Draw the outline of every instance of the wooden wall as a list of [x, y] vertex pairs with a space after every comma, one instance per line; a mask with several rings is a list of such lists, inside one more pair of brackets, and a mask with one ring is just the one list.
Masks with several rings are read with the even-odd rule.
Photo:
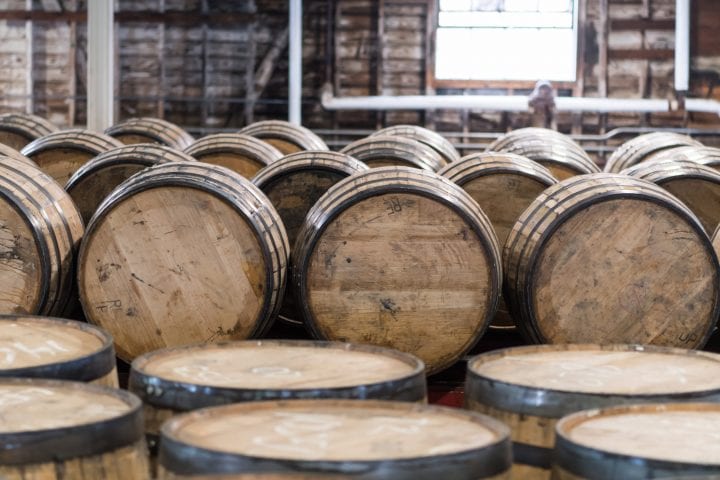
[[[160, 116], [184, 126], [199, 129], [233, 129], [255, 120], [287, 116], [287, 2], [278, 0], [240, 0], [220, 2], [205, 0], [117, 0], [116, 59], [117, 112], [120, 119], [132, 116]], [[440, 130], [467, 131], [500, 130], [529, 124], [529, 115], [467, 111], [325, 112], [319, 102], [322, 85], [329, 81], [337, 95], [354, 95], [448, 93], [528, 93], [527, 85], [466, 85], [461, 88], [436, 87], [431, 79], [433, 0], [305, 0], [304, 5], [303, 102], [304, 122], [314, 128], [375, 128], [394, 123], [416, 123], [430, 125]], [[79, 0], [0, 0], [0, 109], [32, 111], [64, 126], [84, 123], [86, 59], [85, 1]], [[580, 81], [562, 92], [575, 95], [645, 98], [673, 98], [674, 0], [581, 0], [581, 54], [583, 61]], [[715, 0], [692, 0], [693, 19], [691, 95], [720, 97], [720, 41], [715, 31], [720, 21], [720, 3]], [[558, 115], [560, 130], [593, 132], [624, 125], [675, 126], [718, 123], [716, 115], [685, 116], [675, 113], [658, 115]], [[33, 7], [34, 22], [17, 13]]]

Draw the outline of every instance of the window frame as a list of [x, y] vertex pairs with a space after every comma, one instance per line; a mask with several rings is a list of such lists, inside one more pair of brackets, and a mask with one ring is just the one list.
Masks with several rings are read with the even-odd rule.
[[[432, 89], [493, 89], [532, 90], [537, 81], [525, 80], [493, 80], [471, 79], [437, 79], [435, 69], [436, 47], [439, 13], [439, 0], [428, 0], [428, 33], [426, 69], [427, 73], [426, 78], [428, 87]], [[582, 64], [584, 43], [582, 21], [580, 14], [584, 9], [584, 0], [577, 0], [577, 8], [574, 16], [576, 24], [576, 45], [575, 80], [557, 81], [551, 81], [555, 89], [575, 89], [581, 81], [584, 70]]]

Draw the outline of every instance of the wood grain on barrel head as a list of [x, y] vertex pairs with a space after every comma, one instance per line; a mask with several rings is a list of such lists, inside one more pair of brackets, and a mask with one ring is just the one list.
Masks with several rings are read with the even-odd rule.
[[324, 141], [310, 130], [302, 126], [285, 121], [275, 120], [268, 120], [253, 123], [241, 129], [238, 133], [255, 137], [264, 141], [276, 148], [285, 155], [307, 150], [329, 150]]
[[34, 232], [30, 225], [30, 220], [19, 213], [16, 206], [3, 196], [0, 200], [0, 312], [7, 313], [23, 313], [36, 312], [40, 306], [42, 265], [39, 249], [34, 239]]
[[720, 444], [718, 437], [720, 430], [720, 408], [712, 404], [684, 405], [672, 404], [668, 406], [644, 406], [640, 408], [611, 410], [599, 413], [580, 420], [561, 422], [558, 427], [560, 432], [573, 442], [593, 449], [646, 459], [720, 466]]
[[42, 385], [33, 386], [29, 383], [25, 385], [16, 385], [0, 383], [0, 434], [17, 432], [46, 430], [83, 425], [106, 420], [127, 413], [130, 408], [128, 404], [115, 396], [95, 390], [76, 388], [72, 382], [66, 387]]
[[411, 404], [404, 404], [368, 401], [348, 401], [344, 402], [326, 401], [295, 401], [286, 403], [239, 404], [206, 411], [204, 415], [184, 415], [166, 425], [164, 432], [172, 432], [173, 437], [195, 446], [256, 457], [324, 461], [359, 461], [429, 457], [483, 448], [502, 439], [502, 432], [494, 429], [463, 413], [436, 409], [419, 408]]
[[541, 347], [537, 351], [507, 350], [507, 354], [486, 362], [481, 356], [469, 364], [468, 368], [481, 376], [508, 383], [537, 388], [602, 394], [645, 395], [659, 395], [720, 389], [720, 358], [712, 355], [690, 355], [677, 353], [662, 353], [651, 351], [615, 351], [587, 346], [557, 350]]
[[464, 219], [456, 212], [438, 201], [415, 194], [392, 193], [374, 196], [358, 202], [345, 210], [327, 226], [314, 248], [307, 271], [308, 304], [313, 316], [313, 323], [324, 338], [386, 346], [417, 355], [427, 363], [429, 371], [436, 371], [454, 361], [458, 354], [471, 346], [484, 326], [488, 308], [492, 301], [491, 274], [492, 268], [481, 240]]
[[211, 194], [194, 188], [166, 187], [142, 191], [120, 202], [101, 219], [83, 246], [84, 261], [81, 265], [80, 289], [84, 294], [84, 308], [89, 320], [108, 329], [115, 339], [119, 357], [130, 360], [142, 353], [167, 346], [232, 338], [245, 338], [254, 331], [266, 292], [266, 268], [260, 244], [254, 231], [230, 204]]
[[206, 136], [198, 140], [183, 151], [200, 161], [227, 167], [247, 178], [251, 178], [262, 168], [283, 157], [282, 153], [271, 145], [263, 141], [248, 135], [241, 134], [221, 133]]
[[11, 321], [0, 319], [0, 370], [7, 369], [13, 369], [59, 362], [75, 359], [97, 351], [104, 346], [101, 339], [91, 333], [61, 322], [40, 322], [30, 319]]
[[416, 368], [402, 360], [381, 354], [341, 348], [320, 348], [298, 346], [266, 345], [262, 343], [251, 344], [239, 342], [235, 348], [230, 345], [222, 347], [205, 346], [201, 348], [170, 350], [164, 354], [154, 355], [142, 368], [143, 373], [174, 381], [215, 386], [260, 389], [278, 388], [285, 389], [303, 389], [351, 386], [387, 381], [412, 374]]
[[667, 208], [648, 201], [622, 199], [608, 201], [590, 206], [561, 225], [547, 241], [536, 263], [534, 306], [542, 336], [554, 343], [592, 342], [601, 339], [605, 343], [640, 343], [673, 346], [696, 346], [714, 324], [717, 292], [717, 270], [698, 233], [676, 213]]

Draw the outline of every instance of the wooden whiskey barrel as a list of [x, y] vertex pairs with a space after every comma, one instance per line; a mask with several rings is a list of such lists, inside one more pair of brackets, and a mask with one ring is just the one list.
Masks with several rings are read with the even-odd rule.
[[0, 446], [0, 478], [27, 480], [73, 480], [83, 478], [145, 480], [149, 479], [149, 467], [143, 431], [141, 402], [132, 394], [120, 390], [74, 382], [33, 379], [0, 379]]
[[195, 140], [190, 134], [180, 127], [175, 124], [159, 118], [144, 117], [126, 119], [112, 126], [105, 130], [105, 134], [117, 139], [124, 144], [136, 144], [155, 143], [165, 145], [178, 150], [182, 150], [190, 146]]
[[27, 157], [23, 155], [18, 151], [4, 144], [0, 143], [0, 161], [2, 161], [2, 157], [8, 157], [20, 161], [36, 168], [40, 168], [34, 162]]
[[[335, 183], [357, 172], [368, 170], [366, 165], [345, 154], [328, 151], [306, 151], [288, 155], [264, 168], [251, 181], [266, 194], [277, 211], [285, 227], [291, 249], [308, 212], [321, 196]], [[282, 320], [297, 324], [302, 322], [292, 290], [287, 290], [285, 294], [279, 316]]]
[[185, 152], [200, 161], [226, 167], [249, 179], [256, 175], [258, 171], [275, 161], [282, 159], [283, 154], [271, 145], [248, 135], [228, 133], [223, 133], [205, 136], [186, 148]]
[[451, 142], [441, 135], [431, 130], [419, 126], [411, 125], [396, 125], [379, 130], [370, 136], [382, 135], [389, 136], [399, 136], [414, 139], [431, 147], [441, 155], [446, 163], [451, 163], [460, 159], [460, 155]]
[[310, 211], [298, 235], [293, 253], [293, 285], [306, 325], [317, 338], [380, 345], [417, 355], [425, 362], [429, 373], [435, 373], [451, 365], [465, 354], [481, 336], [495, 312], [501, 286], [500, 251], [490, 221], [468, 194], [448, 180], [433, 173], [406, 167], [382, 167], [353, 175], [330, 188]]
[[665, 150], [681, 146], [691, 146], [702, 147], [702, 144], [688, 136], [669, 132], [656, 132], [638, 136], [624, 143], [615, 150], [608, 160], [603, 171], [617, 173], [636, 164], [649, 159]]
[[643, 162], [625, 170], [622, 173], [653, 182], [668, 191], [685, 204], [700, 220], [708, 235], [712, 235], [720, 223], [720, 172], [710, 167], [702, 165], [690, 160], [661, 160], [656, 160]]
[[652, 157], [653, 161], [678, 160], [689, 160], [707, 166], [716, 170], [720, 170], [720, 148], [711, 147], [685, 146], [680, 146], [660, 151]]
[[269, 326], [281, 302], [289, 247], [282, 223], [268, 199], [246, 179], [226, 168], [197, 162], [174, 162], [158, 165], [138, 173], [115, 190], [101, 205], [90, 223], [80, 251], [78, 281], [83, 308], [89, 321], [103, 327], [113, 335], [118, 356], [126, 361], [158, 348], [194, 343], [246, 338], [262, 334]]
[[668, 404], [622, 406], [582, 412], [564, 418], [557, 424], [557, 440], [554, 452], [553, 478], [559, 480], [611, 480], [620, 478], [630, 480], [645, 479], [708, 480], [720, 478], [720, 443], [716, 440], [720, 426], [720, 406], [715, 403]]
[[133, 175], [149, 167], [163, 163], [183, 161], [196, 161], [193, 157], [167, 146], [155, 144], [134, 144], [111, 149], [90, 160], [74, 173], [65, 186], [66, 190], [75, 202], [86, 224], [88, 223], [102, 201], [119, 185]]
[[71, 199], [53, 179], [39, 169], [22, 162], [5, 157], [0, 163], [0, 313], [55, 315], [62, 316], [70, 304], [73, 294], [76, 251], [84, 231], [82, 219]]
[[55, 132], [35, 140], [23, 148], [21, 153], [31, 159], [44, 171], [61, 185], [65, 185], [74, 172], [90, 159], [110, 149], [124, 145], [115, 139], [106, 135], [88, 130], [74, 129]]
[[[480, 206], [491, 222], [500, 246], [503, 246], [513, 226], [522, 213], [543, 190], [558, 182], [548, 170], [538, 163], [515, 154], [486, 152], [468, 155], [437, 172], [464, 189]], [[500, 328], [514, 327], [514, 323], [508, 311], [505, 301], [501, 298], [499, 306], [491, 327]]]
[[494, 141], [487, 147], [487, 151], [502, 152], [514, 144], [522, 143], [531, 138], [544, 140], [548, 143], [561, 143], [566, 144], [574, 149], [583, 151], [582, 147], [568, 136], [555, 130], [545, 128], [533, 127], [526, 127], [513, 130], [503, 135]]
[[19, 151], [32, 141], [58, 131], [57, 127], [43, 118], [35, 115], [23, 113], [7, 113], [0, 115], [0, 143]]
[[238, 133], [251, 136], [262, 140], [274, 147], [285, 155], [306, 150], [322, 151], [329, 150], [324, 141], [310, 130], [302, 126], [285, 121], [275, 120], [268, 120], [253, 123], [241, 129]]
[[504, 266], [506, 299], [518, 326], [527, 339], [539, 343], [636, 343], [695, 348], [704, 345], [720, 313], [718, 298], [718, 259], [700, 222], [685, 205], [661, 188], [649, 182], [618, 174], [601, 173], [565, 180], [545, 190], [519, 218], [505, 245]]
[[434, 172], [439, 170], [447, 164], [442, 156], [432, 148], [416, 140], [399, 136], [383, 135], [374, 135], [351, 143], [340, 151], [363, 162], [372, 168], [387, 166], [405, 166]]
[[160, 456], [161, 471], [176, 474], [197, 474], [243, 472], [286, 472], [348, 474], [367, 479], [423, 480], [428, 479], [505, 479], [511, 460], [509, 436], [507, 427], [489, 417], [462, 410], [400, 402], [344, 400], [295, 400], [291, 401], [243, 403], [212, 408], [175, 417], [164, 424], [161, 431]]
[[555, 441], [555, 425], [561, 417], [582, 410], [622, 404], [664, 402], [720, 401], [720, 356], [703, 352], [679, 349], [633, 345], [546, 345], [513, 348], [489, 352], [472, 358], [468, 363], [465, 391], [466, 408], [492, 416], [510, 426], [514, 447], [513, 479], [546, 479], [550, 477], [551, 451]]
[[213, 345], [181, 347], [156, 351], [136, 358], [132, 365], [128, 389], [143, 399], [145, 406], [146, 431], [150, 439], [158, 435], [162, 424], [168, 419], [182, 412], [232, 403], [267, 400], [331, 398], [395, 400], [414, 402], [424, 402], [426, 398], [426, 384], [423, 363], [415, 357], [392, 350], [370, 346], [323, 342], [279, 340], [231, 342]]
[[115, 357], [111, 336], [99, 328], [76, 321], [44, 317], [5, 315], [0, 315], [0, 377], [12, 377], [41, 378], [90, 382], [111, 387], [118, 387]]

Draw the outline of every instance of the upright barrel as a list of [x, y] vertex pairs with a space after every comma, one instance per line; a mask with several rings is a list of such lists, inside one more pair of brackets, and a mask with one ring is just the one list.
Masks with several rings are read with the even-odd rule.
[[451, 365], [469, 350], [484, 332], [496, 309], [501, 284], [500, 251], [489, 220], [468, 194], [446, 179], [430, 172], [404, 167], [383, 167], [356, 174], [332, 186], [310, 211], [298, 235], [293, 254], [293, 283], [306, 325], [317, 338], [385, 346], [417, 355], [425, 362], [430, 373], [435, 373]]
[[74, 129], [55, 132], [34, 141], [23, 148], [21, 153], [31, 159], [44, 171], [61, 185], [65, 185], [74, 172], [90, 159], [108, 150], [124, 145], [117, 140], [104, 134], [82, 129]]
[[194, 343], [246, 338], [263, 334], [279, 307], [285, 283], [285, 271], [289, 249], [284, 229], [276, 212], [265, 196], [246, 179], [226, 168], [197, 162], [173, 162], [155, 166], [141, 172], [119, 186], [100, 206], [89, 224], [80, 252], [78, 280], [83, 308], [89, 321], [103, 327], [113, 335], [119, 357], [129, 361], [144, 353], [166, 347]]
[[426, 400], [426, 383], [423, 363], [415, 357], [392, 350], [369, 346], [323, 342], [279, 340], [263, 340], [180, 347], [152, 352], [135, 359], [130, 374], [129, 389], [144, 401], [146, 416], [146, 433], [156, 439], [163, 421], [183, 412], [232, 403], [267, 400], [338, 398], [353, 399], [371, 399], [422, 402]]
[[451, 142], [441, 135], [431, 130], [415, 125], [396, 125], [376, 131], [372, 136], [380, 135], [399, 136], [414, 139], [429, 146], [439, 153], [447, 164], [460, 160], [460, 155]]
[[7, 113], [0, 115], [0, 143], [19, 151], [24, 148], [27, 144], [39, 138], [58, 131], [58, 127], [41, 117], [35, 115], [24, 113]]
[[640, 163], [623, 171], [622, 173], [653, 182], [668, 191], [688, 207], [700, 220], [708, 235], [712, 234], [720, 223], [720, 172], [709, 167], [690, 160], [654, 160]]
[[142, 426], [143, 419], [140, 401], [134, 395], [120, 390], [73, 382], [32, 379], [0, 379], [0, 446], [0, 478], [28, 480], [33, 479], [71, 480], [82, 478], [144, 480], [149, 479], [149, 466]]
[[238, 133], [251, 136], [262, 140], [273, 146], [285, 155], [307, 150], [320, 151], [329, 150], [324, 141], [310, 130], [302, 126], [285, 121], [277, 120], [268, 120], [253, 123], [241, 129]]
[[282, 158], [283, 154], [271, 145], [248, 135], [223, 133], [205, 136], [185, 149], [184, 152], [200, 161], [229, 168], [246, 178], [251, 178], [258, 173], [261, 169]]
[[717, 403], [669, 404], [623, 406], [582, 412], [564, 418], [557, 424], [557, 440], [554, 452], [553, 480], [612, 480], [620, 478], [630, 480], [651, 479], [720, 479], [720, 444], [717, 440], [717, 433], [720, 426], [720, 407]]
[[720, 314], [718, 260], [709, 239], [697, 217], [681, 202], [661, 188], [647, 181], [616, 174], [601, 173], [565, 180], [545, 190], [520, 217], [505, 245], [504, 266], [506, 299], [517, 325], [528, 340], [538, 343], [636, 343], [693, 348], [704, 345]]
[[720, 356], [699, 351], [632, 345], [573, 345], [519, 347], [490, 352], [475, 357], [468, 362], [465, 390], [466, 407], [498, 419], [510, 427], [514, 444], [514, 464], [512, 472], [514, 479], [550, 479], [551, 450], [555, 442], [555, 426], [561, 417], [581, 410], [625, 404], [704, 401], [717, 402], [720, 398]]
[[447, 164], [441, 155], [429, 146], [410, 138], [388, 135], [374, 135], [351, 143], [340, 151], [357, 159], [373, 168], [387, 166], [398, 166], [411, 167], [428, 171], [436, 172]]
[[5, 157], [0, 162], [0, 313], [53, 315], [62, 316], [72, 302], [76, 254], [84, 229], [82, 219], [71, 199], [54, 180], [37, 168], [22, 162]]
[[682, 146], [689, 146], [702, 147], [702, 144], [688, 136], [669, 132], [655, 132], [638, 136], [624, 143], [615, 150], [608, 160], [603, 171], [617, 173], [636, 164], [650, 159], [666, 150]]
[[195, 140], [190, 134], [180, 127], [163, 119], [148, 117], [140, 117], [126, 119], [106, 129], [104, 133], [119, 140], [124, 144], [136, 144], [155, 143], [164, 145], [179, 150], [183, 150], [192, 144]]
[[118, 387], [118, 381], [112, 337], [102, 329], [80, 322], [55, 318], [27, 316], [0, 315], [0, 377], [42, 378], [90, 382], [111, 387]]
[[284, 402], [259, 402], [229, 405], [190, 413], [173, 418], [163, 426], [160, 449], [161, 478], [172, 478], [169, 474], [194, 474], [248, 472], [349, 474], [356, 478], [410, 480], [450, 478], [459, 480], [506, 479], [511, 460], [508, 428], [490, 418], [461, 410], [399, 402], [343, 400], [295, 400]]
[[193, 157], [166, 146], [155, 144], [134, 144], [112, 149], [105, 152], [90, 160], [74, 173], [65, 186], [65, 189], [72, 198], [79, 210], [86, 224], [88, 223], [103, 200], [119, 185], [133, 175], [149, 167], [164, 163], [172, 162], [195, 161]]

